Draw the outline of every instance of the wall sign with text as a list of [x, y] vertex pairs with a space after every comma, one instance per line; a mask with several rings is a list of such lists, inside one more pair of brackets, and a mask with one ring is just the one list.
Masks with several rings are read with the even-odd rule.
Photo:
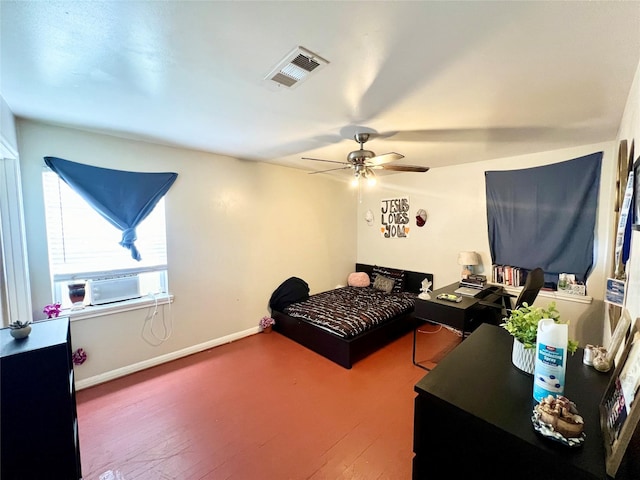
[[381, 220], [381, 233], [384, 238], [404, 238], [408, 237], [410, 229], [409, 225], [410, 221], [410, 217], [409, 213], [410, 207], [409, 197], [398, 197], [400, 198], [383, 199], [381, 202], [380, 216]]

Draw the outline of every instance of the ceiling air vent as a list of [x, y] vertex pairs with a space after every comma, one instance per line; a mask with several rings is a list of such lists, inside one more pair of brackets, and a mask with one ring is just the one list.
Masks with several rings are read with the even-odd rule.
[[291, 52], [264, 78], [270, 80], [276, 83], [280, 86], [294, 87], [308, 77], [310, 73], [319, 69], [330, 62], [305, 48], [298, 46]]

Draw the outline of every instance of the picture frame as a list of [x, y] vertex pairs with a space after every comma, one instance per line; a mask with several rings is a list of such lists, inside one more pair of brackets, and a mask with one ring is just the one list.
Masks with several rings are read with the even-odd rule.
[[[613, 306], [616, 306], [621, 308], [624, 306], [624, 302], [626, 281], [613, 278], [608, 278], [606, 284], [605, 302]], [[617, 330], [617, 323], [616, 328]]]
[[600, 413], [600, 422], [603, 435], [605, 454], [606, 471], [609, 476], [615, 477], [634, 432], [640, 421], [640, 317], [635, 320], [624, 348], [599, 407]]
[[612, 366], [616, 363], [615, 360], [618, 355], [621, 345], [623, 345], [631, 326], [631, 316], [629, 312], [626, 308], [622, 308], [622, 313], [607, 347], [607, 353], [606, 357]]
[[629, 164], [633, 157], [628, 157], [628, 151], [627, 140], [625, 139], [620, 141], [618, 152], [618, 156], [615, 187], [616, 193], [614, 208], [616, 214], [616, 225], [617, 225], [624, 198], [626, 188], [628, 171], [630, 171]]

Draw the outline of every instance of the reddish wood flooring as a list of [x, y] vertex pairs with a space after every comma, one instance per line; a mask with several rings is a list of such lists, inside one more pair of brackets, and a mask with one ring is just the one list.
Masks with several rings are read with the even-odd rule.
[[[412, 334], [408, 334], [346, 370], [275, 332], [256, 335], [81, 391], [77, 393], [82, 466], [85, 480], [158, 480], [227, 479], [242, 480], [325, 479], [402, 480], [411, 478], [414, 384], [428, 372], [413, 365], [411, 360]], [[460, 339], [445, 328], [433, 334], [418, 333], [418, 360], [430, 367], [458, 344]], [[427, 325], [420, 327], [421, 332], [437, 331], [439, 327]]]

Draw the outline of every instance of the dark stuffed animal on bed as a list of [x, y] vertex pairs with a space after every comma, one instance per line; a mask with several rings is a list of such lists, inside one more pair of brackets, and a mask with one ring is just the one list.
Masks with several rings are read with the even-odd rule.
[[273, 293], [268, 304], [272, 310], [281, 311], [293, 303], [303, 301], [309, 299], [309, 286], [305, 281], [297, 277], [290, 277], [281, 284]]

